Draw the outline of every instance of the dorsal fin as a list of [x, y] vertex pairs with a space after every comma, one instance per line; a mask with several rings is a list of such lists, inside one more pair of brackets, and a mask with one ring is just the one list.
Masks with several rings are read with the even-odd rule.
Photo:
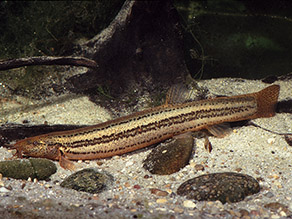
[[187, 84], [182, 83], [178, 83], [171, 86], [167, 93], [166, 98], [165, 104], [168, 105], [168, 104], [171, 105], [181, 103], [189, 102], [194, 100], [194, 96], [198, 97], [197, 96], [199, 95], [194, 95], [198, 90], [192, 87], [189, 88]]
[[186, 93], [187, 89], [185, 85], [183, 84], [173, 84], [168, 91], [166, 96], [166, 100], [165, 104], [170, 104], [170, 105], [178, 103], [182, 103], [184, 98], [184, 94]]

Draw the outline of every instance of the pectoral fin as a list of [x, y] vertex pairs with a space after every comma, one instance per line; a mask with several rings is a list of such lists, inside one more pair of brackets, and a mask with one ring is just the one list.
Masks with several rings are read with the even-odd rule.
[[65, 158], [64, 154], [60, 151], [59, 156], [59, 163], [62, 168], [70, 170], [75, 170], [75, 166], [74, 166], [73, 162]]

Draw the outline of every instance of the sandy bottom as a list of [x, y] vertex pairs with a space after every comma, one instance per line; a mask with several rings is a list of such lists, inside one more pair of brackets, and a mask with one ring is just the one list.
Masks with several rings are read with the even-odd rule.
[[[196, 139], [196, 152], [189, 165], [184, 168], [177, 173], [167, 176], [152, 175], [142, 167], [142, 162], [150, 151], [146, 149], [122, 156], [116, 156], [110, 159], [75, 162], [77, 170], [92, 167], [108, 172], [116, 178], [113, 186], [108, 190], [98, 195], [94, 195], [61, 188], [60, 183], [64, 178], [73, 172], [62, 169], [57, 162], [58, 170], [52, 177], [50, 181], [27, 181], [2, 178], [0, 192], [0, 213], [7, 218], [70, 218], [75, 217], [90, 218], [94, 217], [105, 218], [137, 218], [158, 216], [162, 218], [190, 218], [194, 216], [208, 217], [215, 216], [238, 217], [244, 216], [247, 212], [250, 217], [269, 217], [278, 218], [288, 216], [292, 211], [292, 147], [287, 144], [283, 135], [275, 134], [253, 126], [236, 127], [231, 134], [223, 138], [209, 137], [214, 149], [209, 154], [204, 148], [204, 139]], [[47, 104], [17, 97], [11, 102], [2, 103], [2, 110], [5, 114], [0, 120], [0, 122], [20, 123], [24, 120], [28, 120], [32, 124], [43, 124], [46, 120], [47, 124], [95, 124], [110, 119], [111, 115], [108, 111], [90, 102], [86, 96], [71, 96], [59, 97], [57, 101], [53, 99]], [[237, 203], [205, 202], [189, 201], [175, 194], [178, 186], [187, 180], [203, 174], [225, 171], [240, 172], [254, 177], [260, 182], [261, 190], [258, 194], [248, 197], [243, 201]], [[200, 82], [200, 85], [206, 86], [213, 94], [230, 96], [258, 91], [269, 86], [259, 81], [236, 79], [214, 79]], [[272, 118], [258, 119], [252, 121], [258, 125], [275, 132], [292, 134], [292, 115], [281, 113]], [[275, 83], [281, 86], [279, 100], [292, 99], [292, 90], [291, 81], [280, 81]], [[5, 148], [0, 147], [0, 160], [11, 157], [12, 153]], [[151, 193], [150, 188], [156, 188], [168, 192], [168, 196], [158, 196]], [[268, 208], [264, 206], [270, 203], [280, 203], [283, 207]], [[201, 164], [205, 167], [203, 171], [198, 171], [194, 168], [196, 164]]]

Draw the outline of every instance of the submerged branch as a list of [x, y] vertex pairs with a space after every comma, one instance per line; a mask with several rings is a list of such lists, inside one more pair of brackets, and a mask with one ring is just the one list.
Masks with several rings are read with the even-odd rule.
[[40, 57], [35, 57], [23, 58], [4, 60], [0, 61], [0, 70], [5, 70], [22, 67], [24, 66], [41, 65], [62, 65], [81, 66], [90, 68], [94, 68], [94, 69], [98, 67], [97, 63], [93, 60], [82, 57], [70, 57], [72, 56], [62, 57], [42, 56], [38, 56]]

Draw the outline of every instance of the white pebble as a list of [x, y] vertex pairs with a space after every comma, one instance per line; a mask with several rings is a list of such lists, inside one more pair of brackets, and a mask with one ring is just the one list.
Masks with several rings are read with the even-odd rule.
[[164, 211], [165, 213], [166, 209], [164, 208], [156, 208], [156, 210], [160, 211]]
[[3, 192], [8, 192], [11, 191], [5, 188], [6, 187], [1, 187], [0, 189], [0, 193], [2, 192], [5, 193]]
[[286, 217], [288, 215], [283, 211], [281, 211], [280, 214], [281, 217]]
[[128, 161], [126, 164], [127, 168], [129, 166], [131, 166], [133, 165], [133, 161]]
[[196, 206], [196, 205], [193, 201], [189, 200], [185, 200], [183, 203], [184, 207], [191, 208], [195, 208]]
[[272, 144], [275, 143], [275, 138], [270, 138], [267, 140], [268, 144]]

